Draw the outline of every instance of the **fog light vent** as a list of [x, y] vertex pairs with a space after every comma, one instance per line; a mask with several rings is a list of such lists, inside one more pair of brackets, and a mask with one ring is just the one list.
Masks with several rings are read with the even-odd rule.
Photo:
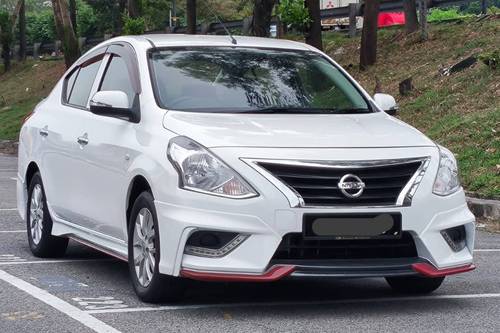
[[466, 244], [466, 233], [465, 228], [462, 224], [461, 226], [451, 228], [440, 231], [443, 237], [454, 252], [458, 252], [465, 248]]
[[247, 239], [249, 235], [245, 235], [236, 233], [229, 232], [211, 231], [204, 230], [202, 231], [197, 231], [192, 234], [187, 241], [184, 253], [197, 256], [210, 257], [223, 257], [240, 245], [243, 241]]

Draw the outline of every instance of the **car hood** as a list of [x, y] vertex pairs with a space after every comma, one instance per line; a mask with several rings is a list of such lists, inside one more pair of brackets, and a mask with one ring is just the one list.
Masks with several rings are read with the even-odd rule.
[[309, 114], [250, 114], [200, 113], [176, 111], [170, 111], [165, 114], [163, 124], [165, 128], [178, 134], [186, 136], [207, 147], [233, 147], [238, 146], [247, 147], [328, 148], [404, 147], [415, 146], [435, 146], [433, 142], [416, 129], [382, 112], [355, 115]]

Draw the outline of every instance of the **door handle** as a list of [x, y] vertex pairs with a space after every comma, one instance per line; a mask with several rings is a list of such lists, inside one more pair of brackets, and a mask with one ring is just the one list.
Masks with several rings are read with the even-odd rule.
[[47, 126], [39, 130], [39, 134], [43, 137], [47, 137], [49, 134]]
[[81, 136], [77, 138], [77, 142], [81, 145], [83, 146], [88, 144], [89, 142], [87, 135], [86, 134], [83, 136]]

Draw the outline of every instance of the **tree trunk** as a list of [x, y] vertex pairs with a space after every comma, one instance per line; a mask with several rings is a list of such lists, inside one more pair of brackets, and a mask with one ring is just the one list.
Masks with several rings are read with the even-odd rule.
[[425, 41], [428, 40], [428, 30], [427, 17], [428, 11], [427, 0], [420, 0], [419, 4], [420, 6], [420, 11], [419, 9], [420, 15], [421, 35], [421, 39]]
[[322, 48], [322, 33], [321, 24], [320, 9], [320, 5], [318, 0], [306, 0], [305, 4], [308, 10], [311, 21], [305, 33], [305, 37], [306, 43], [315, 47], [320, 50], [324, 49]]
[[26, 26], [25, 5], [25, 0], [21, 0], [22, 3], [21, 6], [19, 14], [19, 28], [20, 40], [19, 57], [22, 62], [26, 59]]
[[137, 1], [138, 0], [128, 0], [128, 7], [129, 17], [134, 18], [140, 17], [141, 15], [139, 5]]
[[113, 28], [115, 35], [119, 35], [121, 34], [123, 29], [123, 25], [122, 16], [126, 8], [127, 4], [127, 0], [119, 0], [118, 3], [118, 11], [117, 15], [113, 17], [114, 22], [113, 27]]
[[419, 26], [418, 22], [416, 4], [416, 0], [404, 0], [403, 4], [404, 8], [405, 18], [405, 30], [407, 34], [413, 33], [414, 32], [418, 30]]
[[378, 19], [380, 0], [370, 0], [365, 2], [364, 9], [364, 21], [363, 25], [361, 41], [360, 58], [360, 69], [363, 70], [367, 69], [367, 67], [376, 63], [377, 47], [377, 39]]
[[254, 35], [260, 37], [269, 37], [272, 11], [275, 4], [275, 0], [254, 0], [253, 20], [252, 24], [253, 30]]
[[78, 42], [75, 34], [73, 29], [66, 0], [52, 0], [52, 5], [53, 7], [57, 33], [62, 43], [66, 67], [68, 68], [79, 58], [80, 54]]
[[76, 4], [76, 0], [69, 0], [69, 8], [70, 18], [73, 28], [74, 33], [77, 34], [77, 23], [76, 19], [77, 15], [76, 10], [77, 12]]
[[190, 34], [196, 34], [196, 0], [187, 0], [186, 5], [187, 25], [187, 33]]

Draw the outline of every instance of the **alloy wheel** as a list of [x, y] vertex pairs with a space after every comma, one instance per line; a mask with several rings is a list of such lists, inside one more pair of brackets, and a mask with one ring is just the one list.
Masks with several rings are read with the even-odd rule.
[[142, 208], [136, 217], [133, 235], [133, 257], [135, 270], [138, 280], [142, 287], [147, 287], [151, 282], [155, 268], [155, 234], [153, 218], [151, 211], [147, 208]]
[[42, 189], [40, 184], [36, 184], [32, 191], [30, 203], [30, 230], [32, 239], [34, 244], [38, 245], [42, 237], [43, 225], [44, 211], [43, 213], [44, 205], [44, 198]]

